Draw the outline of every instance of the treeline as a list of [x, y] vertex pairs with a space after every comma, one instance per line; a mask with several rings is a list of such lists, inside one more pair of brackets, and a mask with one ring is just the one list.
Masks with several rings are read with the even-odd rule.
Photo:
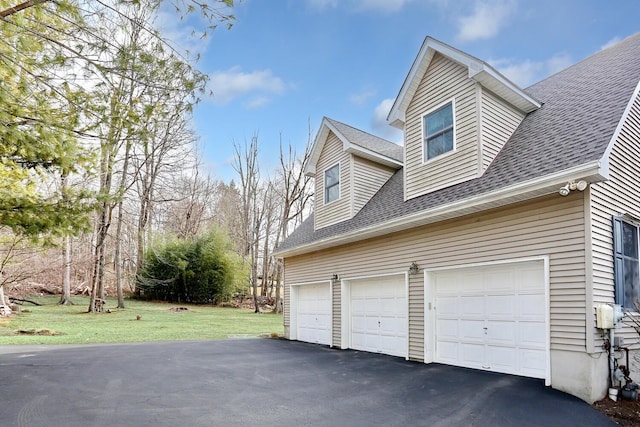
[[[4, 289], [8, 286], [15, 288], [31, 280], [61, 281], [64, 288], [60, 303], [70, 303], [71, 286], [86, 286], [92, 298], [87, 310], [94, 311], [111, 285], [116, 291], [119, 307], [124, 307], [124, 293], [130, 292], [186, 301], [215, 302], [248, 285], [265, 292], [271, 287], [279, 299], [281, 268], [270, 255], [273, 248], [304, 215], [311, 195], [301, 167], [308, 154], [297, 155], [290, 145], [280, 144], [280, 167], [274, 171], [261, 171], [258, 164], [259, 138], [235, 145], [237, 180], [225, 184], [201, 173], [191, 117], [192, 109], [206, 90], [207, 77], [198, 71], [188, 53], [173, 49], [155, 24], [162, 3], [153, 0], [98, 2], [69, 1], [35, 2], [19, 10], [7, 0], [0, 0], [0, 183], [0, 304], [5, 304]], [[204, 34], [220, 23], [233, 23], [232, 0], [219, 0], [201, 5], [189, 1], [170, 3], [181, 14], [198, 13]], [[172, 274], [179, 289], [157, 285]], [[163, 280], [155, 272], [164, 268], [169, 276]]]

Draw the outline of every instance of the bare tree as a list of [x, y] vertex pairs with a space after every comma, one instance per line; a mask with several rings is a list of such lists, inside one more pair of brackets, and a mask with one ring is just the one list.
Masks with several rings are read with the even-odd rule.
[[246, 140], [244, 146], [234, 143], [235, 154], [233, 166], [238, 175], [240, 182], [239, 190], [240, 194], [239, 214], [242, 249], [241, 255], [244, 262], [248, 262], [250, 267], [250, 284], [252, 288], [255, 312], [259, 312], [257, 293], [258, 281], [258, 269], [257, 265], [259, 253], [259, 238], [262, 226], [262, 218], [264, 211], [259, 207], [260, 172], [258, 162], [258, 137], [256, 133], [247, 145]]
[[[293, 147], [289, 144], [285, 152], [281, 141], [280, 148], [280, 168], [278, 172], [277, 191], [280, 207], [279, 230], [274, 246], [275, 247], [288, 236], [290, 230], [301, 223], [305, 214], [308, 210], [313, 194], [310, 187], [310, 178], [304, 174], [304, 167], [309, 159], [312, 133], [309, 127], [308, 142], [302, 157], [298, 157]], [[273, 278], [276, 287], [275, 306], [275, 311], [281, 312], [281, 286], [283, 269], [281, 263], [274, 261], [274, 269]]]

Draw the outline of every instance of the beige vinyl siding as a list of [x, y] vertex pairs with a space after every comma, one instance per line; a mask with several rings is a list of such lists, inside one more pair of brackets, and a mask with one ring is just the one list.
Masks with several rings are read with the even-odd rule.
[[525, 117], [525, 115], [495, 95], [485, 89], [481, 89], [481, 109], [482, 161], [482, 172], [484, 172]]
[[[468, 77], [468, 69], [452, 61], [439, 54], [435, 54], [419, 85], [417, 90], [407, 109], [405, 131], [406, 156], [405, 163], [405, 198], [410, 199], [446, 186], [476, 177], [479, 169], [476, 83]], [[438, 158], [423, 164], [423, 149], [422, 118], [425, 113], [445, 103], [454, 98], [455, 112], [455, 151]]]
[[[610, 156], [610, 181], [592, 185], [590, 190], [591, 208], [591, 221], [593, 256], [593, 289], [594, 317], [596, 305], [615, 302], [614, 288], [613, 246], [612, 227], [612, 216], [623, 212], [640, 221], [640, 151], [640, 95], [634, 103], [615, 143]], [[628, 344], [637, 343], [638, 336], [633, 329], [627, 327], [616, 331], [616, 335], [622, 335]], [[594, 351], [599, 350], [602, 344], [602, 332], [594, 327], [591, 332], [594, 337]]]
[[396, 170], [353, 155], [353, 216], [359, 212], [360, 210], [371, 198], [387, 181], [393, 174]]
[[424, 316], [418, 315], [424, 312], [424, 275], [422, 271], [414, 275], [409, 274], [409, 294], [408, 299], [410, 316], [409, 317], [409, 359], [420, 361], [424, 361]]
[[[343, 151], [343, 144], [335, 134], [331, 132], [328, 137], [317, 162], [315, 184], [315, 203], [314, 207], [315, 215], [315, 222], [314, 227], [317, 229], [351, 218], [351, 156]], [[324, 200], [324, 172], [339, 162], [340, 164], [340, 195], [339, 199], [325, 205]]]
[[[288, 283], [312, 281], [328, 277], [335, 273], [345, 276], [373, 275], [407, 271], [412, 261], [416, 261], [423, 268], [433, 268], [538, 256], [549, 256], [550, 274], [551, 349], [582, 351], [585, 349], [585, 256], [584, 201], [581, 193], [575, 192], [566, 198], [556, 194], [505, 208], [495, 209], [481, 214], [416, 228], [377, 238], [286, 259], [286, 278]], [[423, 289], [418, 290], [421, 286], [412, 278], [409, 315], [410, 333], [410, 357], [419, 359], [423, 350], [422, 338], [424, 306], [417, 302]]]
[[340, 326], [341, 322], [341, 285], [340, 281], [333, 281], [332, 298], [332, 345], [340, 348], [341, 342], [341, 330]]

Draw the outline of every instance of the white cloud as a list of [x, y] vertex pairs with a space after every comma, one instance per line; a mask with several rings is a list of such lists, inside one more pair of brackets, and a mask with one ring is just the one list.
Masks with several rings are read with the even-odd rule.
[[270, 102], [270, 98], [269, 98], [265, 96], [261, 96], [254, 98], [247, 102], [245, 106], [250, 109], [260, 108], [261, 107], [268, 104]]
[[611, 47], [621, 41], [623, 39], [620, 37], [616, 36], [608, 41], [603, 45], [601, 46], [601, 50], [607, 49], [607, 48]]
[[355, 105], [360, 106], [364, 105], [371, 97], [375, 96], [376, 92], [372, 90], [365, 90], [359, 93], [351, 94], [348, 99], [351, 103]]
[[313, 9], [322, 10], [329, 8], [336, 8], [338, 4], [338, 0], [307, 0], [308, 3]]
[[403, 6], [412, 0], [359, 0], [357, 6], [358, 9], [363, 10], [368, 10], [385, 13], [390, 12], [396, 12], [403, 8]]
[[509, 17], [514, 13], [516, 8], [514, 0], [476, 0], [472, 15], [464, 16], [458, 19], [458, 30], [457, 39], [461, 42], [472, 41], [480, 39], [488, 39], [497, 35], [500, 30], [506, 23]]
[[564, 69], [573, 64], [572, 58], [567, 53], [559, 53], [543, 61], [537, 61], [525, 60], [518, 62], [511, 59], [505, 59], [489, 60], [488, 62], [508, 78], [522, 88], [526, 87], [546, 77]]
[[395, 99], [383, 99], [376, 107], [372, 119], [371, 125], [374, 131], [380, 136], [393, 142], [399, 143], [403, 142], [401, 131], [389, 125], [386, 120]]
[[170, 45], [183, 54], [192, 57], [202, 54], [206, 51], [209, 43], [209, 38], [202, 36], [202, 30], [197, 28], [189, 23], [176, 18], [175, 14], [162, 9], [156, 18], [156, 22], [160, 29], [163, 38], [168, 41]]
[[[210, 75], [210, 79], [209, 86], [213, 93], [213, 101], [218, 104], [225, 104], [237, 98], [250, 93], [259, 92], [263, 98], [267, 94], [282, 94], [285, 90], [286, 86], [282, 79], [273, 75], [272, 71], [268, 69], [249, 72], [244, 72], [237, 66], [225, 71], [216, 71]], [[265, 101], [259, 101], [264, 105]], [[254, 108], [258, 105], [254, 103]]]
[[399, 11], [408, 3], [413, 0], [344, 0], [340, 1], [336, 0], [307, 0], [308, 5], [313, 9], [318, 10], [334, 9], [340, 6], [347, 6], [348, 8], [359, 12], [364, 11], [371, 11], [385, 13], [390, 13]]

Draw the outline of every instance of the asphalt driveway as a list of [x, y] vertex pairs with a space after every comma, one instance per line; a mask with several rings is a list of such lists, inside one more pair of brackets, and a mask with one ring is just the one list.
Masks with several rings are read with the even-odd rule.
[[439, 365], [426, 365], [392, 357], [354, 351], [344, 351], [302, 343], [268, 339], [48, 347], [0, 347], [0, 426], [137, 426], [458, 426], [603, 426], [615, 424], [579, 399], [545, 387], [542, 381]]

